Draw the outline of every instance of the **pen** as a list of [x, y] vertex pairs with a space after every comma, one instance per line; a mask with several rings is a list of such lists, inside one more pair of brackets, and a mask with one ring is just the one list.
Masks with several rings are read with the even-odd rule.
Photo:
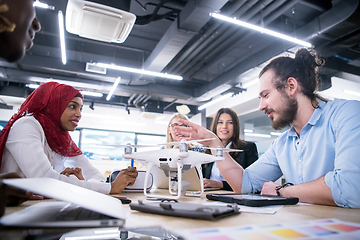
[[129, 166], [134, 167], [134, 159], [131, 159], [131, 165]]

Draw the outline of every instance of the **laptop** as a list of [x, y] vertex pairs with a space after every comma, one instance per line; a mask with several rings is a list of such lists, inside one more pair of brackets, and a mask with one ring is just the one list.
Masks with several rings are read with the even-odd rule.
[[[196, 168], [192, 168], [183, 172], [182, 180], [190, 184], [189, 185], [188, 191], [199, 191], [201, 190], [200, 179], [198, 174]], [[151, 170], [151, 172], [153, 176], [153, 182], [154, 188], [161, 189], [168, 189], [169, 187], [169, 178], [165, 175], [164, 171], [154, 166]], [[218, 190], [221, 188], [204, 188], [204, 191]]]
[[113, 197], [71, 184], [51, 178], [22, 178], [17, 179], [2, 179], [4, 184], [28, 191], [62, 201], [45, 201], [35, 204], [20, 211], [4, 216], [0, 220], [0, 224], [5, 226], [18, 227], [109, 227], [120, 227], [124, 225], [125, 221], [125, 213], [121, 201]]

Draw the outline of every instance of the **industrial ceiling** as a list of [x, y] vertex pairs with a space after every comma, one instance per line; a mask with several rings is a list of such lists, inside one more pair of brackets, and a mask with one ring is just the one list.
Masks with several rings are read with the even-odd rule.
[[[299, 45], [209, 17], [209, 12], [217, 12], [310, 42], [318, 53], [326, 59], [326, 64], [321, 71], [321, 88], [325, 89], [331, 86], [331, 77], [342, 77], [347, 76], [360, 84], [360, 13], [359, 0], [336, 0], [332, 1], [300, 0], [164, 0], [134, 0], [130, 1], [98, 0], [94, 2], [115, 6], [123, 4], [130, 6], [128, 11], [136, 15], [137, 20], [125, 43], [107, 43], [81, 37], [65, 32], [67, 63], [63, 66], [61, 58], [57, 14], [59, 10], [66, 14], [67, 0], [40, 0], [54, 7], [54, 10], [37, 8], [37, 14], [42, 26], [41, 31], [37, 33], [33, 48], [28, 51], [24, 59], [17, 63], [10, 63], [0, 60], [0, 96], [26, 97], [32, 90], [26, 86], [31, 83], [39, 84], [51, 80], [60, 80], [87, 91], [104, 93], [103, 98], [85, 97], [86, 104], [107, 104], [123, 106], [128, 109], [141, 108], [151, 112], [169, 112], [176, 111], [176, 106], [186, 104], [191, 108], [190, 116], [198, 113], [197, 107], [225, 93], [231, 92], [240, 96], [244, 90], [243, 86], [252, 79], [246, 75], [273, 57], [285, 53], [292, 54]], [[184, 79], [180, 81], [110, 70], [103, 74], [86, 71], [86, 65], [93, 62], [109, 62], [124, 66], [171, 74], [181, 75]], [[122, 79], [110, 101], [104, 100], [117, 77]]]

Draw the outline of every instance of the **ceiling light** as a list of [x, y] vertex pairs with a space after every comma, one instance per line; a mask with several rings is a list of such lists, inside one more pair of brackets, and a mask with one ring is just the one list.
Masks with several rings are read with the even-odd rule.
[[64, 19], [62, 11], [59, 11], [58, 14], [59, 30], [60, 38], [61, 54], [62, 58], [62, 62], [65, 66], [67, 62], [66, 55], [65, 40], [64, 31]]
[[53, 10], [55, 9], [54, 6], [49, 5], [45, 3], [39, 2], [41, 1], [36, 0], [33, 4], [34, 7], [37, 7], [47, 9]]
[[33, 84], [29, 84], [26, 86], [32, 89], [35, 89], [39, 87], [41, 85]]
[[203, 105], [198, 108], [199, 111], [204, 109], [216, 103], [226, 99], [227, 98], [231, 97], [233, 93], [230, 93], [226, 94], [207, 103]]
[[119, 71], [123, 71], [148, 75], [164, 78], [166, 78], [176, 80], [181, 80], [184, 78], [178, 75], [174, 75], [165, 73], [161, 73], [157, 72], [149, 71], [141, 69], [132, 68], [120, 66], [118, 66], [114, 64], [99, 63], [95, 63], [96, 65], [100, 67], [104, 67], [110, 69], [118, 70]]
[[264, 138], [271, 138], [271, 135], [267, 134], [263, 134], [253, 133], [245, 133], [245, 136], [261, 137]]
[[344, 93], [356, 96], [359, 96], [360, 98], [360, 93], [358, 92], [348, 90], [344, 90], [343, 89]]
[[264, 28], [235, 19], [237, 18], [232, 18], [216, 13], [210, 13], [209, 15], [215, 18], [219, 19], [235, 24], [252, 29], [258, 31], [262, 33], [265, 33], [276, 37], [302, 45], [306, 47], [311, 47], [313, 46], [309, 43], [280, 33]]
[[104, 95], [102, 93], [94, 92], [85, 91], [81, 91], [82, 94], [84, 95], [96, 97], [101, 97]]
[[252, 133], [253, 131], [254, 130], [248, 129], [244, 129], [244, 133]]
[[108, 102], [111, 98], [113, 94], [121, 79], [121, 77], [118, 77], [114, 83], [109, 93], [106, 98], [106, 99]]

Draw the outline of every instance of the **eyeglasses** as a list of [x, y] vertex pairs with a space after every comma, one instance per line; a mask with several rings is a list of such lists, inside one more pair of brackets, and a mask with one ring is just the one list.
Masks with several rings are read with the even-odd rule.
[[179, 125], [181, 124], [175, 123], [171, 123], [173, 124], [169, 124], [169, 127], [172, 127], [173, 130], [176, 130], [173, 128], [178, 126], [181, 127], [189, 127], [187, 125], [183, 124]]

